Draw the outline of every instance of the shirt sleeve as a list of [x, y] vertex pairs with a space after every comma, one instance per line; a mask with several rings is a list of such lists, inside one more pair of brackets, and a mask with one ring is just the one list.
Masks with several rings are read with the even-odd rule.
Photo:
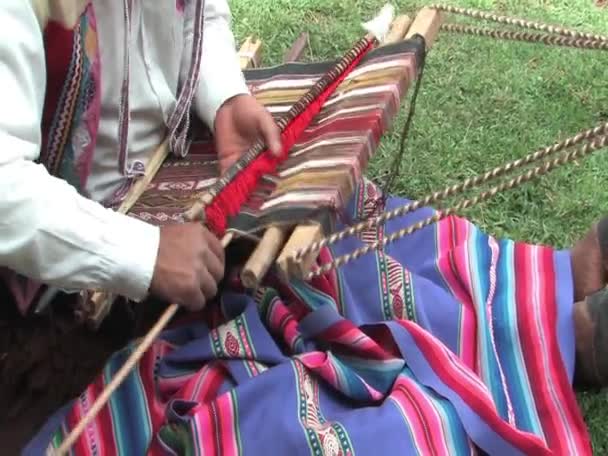
[[[211, 130], [213, 130], [216, 113], [225, 101], [237, 95], [250, 93], [240, 66], [239, 57], [236, 49], [234, 36], [231, 30], [231, 13], [226, 0], [206, 0], [204, 15], [203, 46], [200, 79], [194, 103], [196, 112]], [[184, 66], [182, 74], [186, 74], [191, 54], [196, 0], [190, 0], [185, 11], [186, 43], [185, 50], [188, 64]]]
[[141, 300], [147, 295], [158, 251], [159, 228], [118, 213], [82, 196], [66, 182], [50, 175], [43, 166], [34, 162], [40, 155], [41, 134], [40, 127], [46, 83], [45, 58], [41, 29], [30, 1], [18, 0], [3, 0], [0, 5], [0, 100], [0, 159], [0, 264], [28, 277], [65, 290], [104, 289], [134, 300]]

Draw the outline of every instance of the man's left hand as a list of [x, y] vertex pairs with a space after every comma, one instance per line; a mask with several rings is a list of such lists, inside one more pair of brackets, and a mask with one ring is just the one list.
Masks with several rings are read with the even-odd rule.
[[220, 172], [224, 173], [241, 155], [259, 139], [263, 140], [273, 154], [277, 155], [281, 153], [282, 146], [279, 128], [270, 114], [263, 105], [258, 102], [255, 97], [248, 95], [237, 95], [224, 103], [217, 112], [215, 123], [215, 139], [218, 155]]

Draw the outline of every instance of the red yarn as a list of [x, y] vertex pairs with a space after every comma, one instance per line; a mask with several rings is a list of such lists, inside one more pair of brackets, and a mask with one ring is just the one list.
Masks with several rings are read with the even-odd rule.
[[334, 92], [337, 87], [359, 62], [371, 47], [374, 44], [370, 42], [367, 47], [345, 70], [338, 78], [334, 81], [298, 116], [293, 119], [286, 127], [281, 136], [283, 148], [279, 157], [266, 150], [257, 157], [229, 183], [221, 191], [205, 209], [206, 215], [206, 224], [216, 235], [221, 236], [227, 228], [228, 218], [237, 215], [241, 207], [255, 187], [259, 179], [265, 174], [272, 173], [280, 163], [286, 159], [290, 150], [296, 142], [298, 138], [321, 109], [328, 97]]

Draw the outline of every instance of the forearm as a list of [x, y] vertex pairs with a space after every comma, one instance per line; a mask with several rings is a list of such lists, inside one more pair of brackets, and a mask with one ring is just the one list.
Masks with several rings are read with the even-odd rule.
[[21, 0], [3, 0], [0, 4], [0, 63], [0, 99], [0, 178], [0, 264], [26, 276], [66, 289], [103, 288], [138, 300], [146, 294], [150, 282], [158, 248], [159, 229], [104, 208], [96, 202], [84, 198], [65, 182], [50, 175], [43, 166], [34, 162], [40, 155], [41, 133], [40, 129], [46, 82], [45, 54], [40, 25], [30, 2]]
[[64, 289], [83, 289], [102, 288], [138, 301], [147, 294], [158, 250], [159, 234], [158, 228], [115, 212], [81, 196], [68, 184], [49, 175], [44, 168], [29, 161], [21, 160], [0, 167], [0, 240], [0, 264], [24, 275]]

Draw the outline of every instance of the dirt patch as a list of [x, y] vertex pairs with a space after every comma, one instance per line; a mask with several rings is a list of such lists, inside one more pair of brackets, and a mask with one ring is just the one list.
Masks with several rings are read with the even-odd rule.
[[[18, 454], [22, 448], [35, 434], [40, 427], [53, 412], [78, 395], [98, 374], [111, 354], [145, 329], [158, 312], [154, 311], [154, 315], [135, 314], [136, 307], [122, 303], [116, 306], [97, 333], [77, 322], [73, 316], [73, 300], [64, 296], [54, 303], [52, 312], [45, 316], [24, 318], [17, 314], [5, 290], [0, 289], [0, 439], [3, 443], [2, 453], [9, 455]], [[147, 308], [141, 304], [138, 309]]]

